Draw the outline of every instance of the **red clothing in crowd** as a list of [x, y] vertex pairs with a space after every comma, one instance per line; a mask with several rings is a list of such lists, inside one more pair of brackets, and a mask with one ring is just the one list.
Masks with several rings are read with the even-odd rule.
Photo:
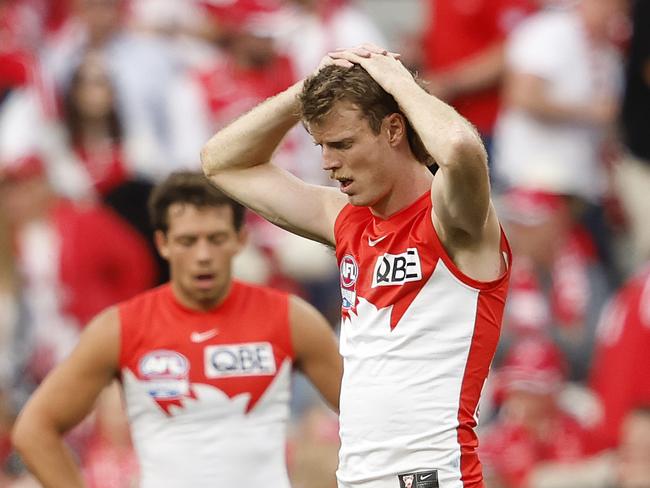
[[550, 288], [546, 291], [540, 282], [538, 274], [529, 260], [521, 256], [514, 258], [507, 316], [508, 327], [518, 333], [548, 333], [551, 327], [574, 328], [583, 329], [591, 292], [588, 269], [597, 259], [595, 249], [589, 236], [580, 228], [575, 228], [557, 253], [550, 268]]
[[588, 439], [584, 430], [578, 422], [568, 415], [558, 411], [556, 417], [549, 424], [542, 439], [536, 438], [524, 426], [513, 423], [497, 422], [490, 429], [481, 439], [480, 456], [488, 476], [493, 475], [505, 482], [508, 487], [513, 488], [525, 487], [528, 476], [537, 465], [544, 462], [567, 462], [579, 460], [589, 454]]
[[84, 479], [90, 488], [125, 488], [137, 486], [140, 472], [138, 460], [132, 445], [118, 445], [98, 435], [91, 440], [85, 455], [83, 465]]
[[210, 69], [197, 73], [197, 78], [202, 89], [205, 101], [213, 118], [213, 125], [217, 128], [221, 128], [265, 99], [283, 91], [293, 83], [295, 77], [290, 60], [283, 56], [278, 56], [267, 65], [250, 69], [239, 66], [234, 62], [228, 59], [221, 61]]
[[600, 399], [605, 413], [601, 423], [596, 431], [602, 434], [603, 449], [617, 445], [621, 424], [626, 414], [634, 407], [650, 404], [650, 265], [646, 265], [644, 269], [635, 275], [617, 293], [604, 311], [599, 326], [596, 351], [590, 384]]
[[[534, 0], [429, 0], [429, 25], [424, 37], [425, 65], [427, 70], [440, 73], [456, 68], [460, 64], [469, 60], [494, 44], [503, 42], [506, 36], [522, 18], [534, 10]], [[477, 127], [481, 133], [491, 134], [498, 110], [499, 100], [497, 86], [489, 89], [461, 96], [450, 101], [457, 110]]]
[[128, 177], [128, 172], [125, 166], [122, 150], [119, 145], [109, 145], [102, 150], [97, 150], [89, 151], [81, 147], [76, 147], [76, 152], [79, 159], [90, 177], [95, 189], [99, 195], [105, 196], [121, 184], [127, 181]]
[[84, 325], [96, 314], [104, 308], [126, 299], [152, 286], [155, 278], [155, 267], [152, 255], [143, 239], [133, 229], [110, 210], [97, 206], [84, 207], [61, 199], [54, 208], [52, 214], [55, 225], [61, 240], [60, 262], [59, 266], [61, 283], [66, 291], [63, 307], [65, 313], [77, 319], [80, 325]]

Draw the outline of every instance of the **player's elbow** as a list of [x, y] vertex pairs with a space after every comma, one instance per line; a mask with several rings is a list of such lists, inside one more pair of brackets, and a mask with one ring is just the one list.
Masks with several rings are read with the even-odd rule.
[[459, 131], [450, 138], [448, 148], [449, 153], [448, 162], [449, 165], [457, 164], [462, 166], [465, 171], [475, 168], [482, 172], [487, 166], [487, 155], [483, 144], [479, 136], [471, 130], [467, 130]]
[[219, 163], [218, 158], [214, 155], [218, 153], [217, 152], [214, 147], [214, 143], [212, 141], [208, 141], [203, 147], [200, 154], [200, 159], [202, 167], [204, 174], [208, 177], [214, 176], [219, 170]]
[[431, 151], [435, 156], [436, 163], [443, 169], [453, 170], [457, 168], [464, 171], [471, 170], [470, 166], [478, 165], [487, 168], [487, 155], [482, 141], [480, 137], [473, 127], [467, 122], [459, 118], [459, 120], [450, 123], [445, 132], [444, 145], [438, 146], [438, 151]]
[[30, 415], [26, 415], [23, 413], [18, 418], [13, 426], [11, 433], [11, 440], [12, 444], [16, 450], [21, 456], [26, 457], [27, 455], [36, 444], [39, 438], [39, 430], [36, 424]]

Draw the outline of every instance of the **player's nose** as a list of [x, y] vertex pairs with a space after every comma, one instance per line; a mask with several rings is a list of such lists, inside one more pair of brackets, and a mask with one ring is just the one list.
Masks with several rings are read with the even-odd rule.
[[197, 260], [203, 262], [212, 260], [211, 245], [207, 240], [201, 239], [196, 243], [196, 249], [195, 256]]
[[324, 146], [322, 153], [322, 168], [325, 170], [331, 170], [336, 169], [341, 167], [341, 163], [339, 159], [334, 152], [325, 147]]

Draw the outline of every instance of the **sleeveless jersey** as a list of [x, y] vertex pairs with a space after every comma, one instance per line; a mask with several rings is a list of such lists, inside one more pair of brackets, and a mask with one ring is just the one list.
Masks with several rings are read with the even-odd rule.
[[286, 426], [289, 414], [290, 376], [293, 353], [290, 332], [288, 294], [235, 281], [224, 302], [209, 312], [200, 312], [185, 308], [174, 296], [170, 285], [161, 286], [120, 305], [121, 339], [120, 370], [133, 441], [141, 467], [141, 488], [259, 487], [266, 486], [289, 488], [285, 454]]
[[478, 400], [497, 345], [508, 284], [511, 254], [505, 235], [501, 239], [502, 252], [508, 264], [507, 272], [494, 282], [479, 282], [464, 275], [454, 264], [443, 248], [431, 220], [432, 203], [429, 191], [413, 204], [385, 220], [372, 215], [369, 208], [348, 205], [342, 209], [335, 223], [336, 253], [339, 264], [342, 299], [342, 316], [340, 348], [345, 363], [340, 403], [340, 429], [341, 445], [338, 475], [340, 487], [393, 487], [454, 488], [483, 486], [481, 467], [476, 453], [478, 441], [474, 430], [478, 421]]

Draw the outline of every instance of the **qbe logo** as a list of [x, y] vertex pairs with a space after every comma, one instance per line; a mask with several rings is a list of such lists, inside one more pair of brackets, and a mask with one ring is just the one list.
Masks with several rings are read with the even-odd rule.
[[401, 285], [407, 282], [417, 281], [422, 278], [421, 266], [418, 252], [416, 248], [408, 248], [406, 252], [398, 254], [391, 254], [387, 253], [379, 257], [376, 262], [374, 269], [372, 287], [384, 286]]
[[258, 376], [273, 375], [277, 372], [272, 345], [266, 341], [257, 343], [250, 343], [210, 346], [206, 347], [204, 354], [205, 373], [207, 378], [242, 376]]

